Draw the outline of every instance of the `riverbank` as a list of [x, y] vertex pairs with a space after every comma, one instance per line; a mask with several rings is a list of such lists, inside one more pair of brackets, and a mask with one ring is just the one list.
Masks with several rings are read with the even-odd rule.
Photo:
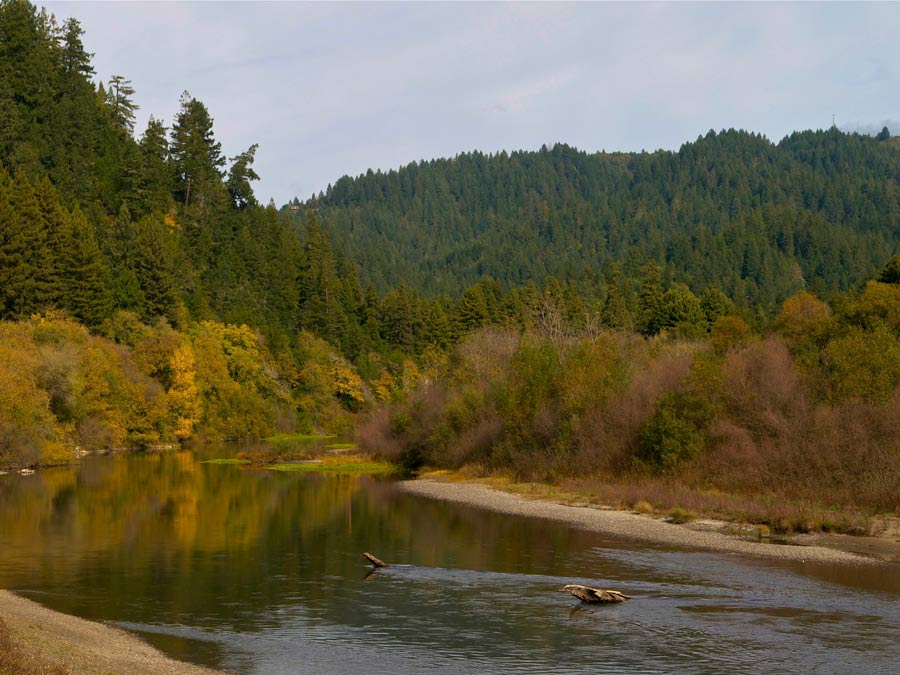
[[221, 672], [173, 660], [135, 636], [116, 628], [54, 611], [7, 591], [0, 590], [0, 672], [4, 675], [106, 675], [110, 673], [140, 673], [144, 675], [214, 675]]
[[541, 498], [531, 498], [493, 488], [483, 483], [450, 481], [429, 478], [400, 482], [401, 489], [409, 493], [503, 513], [553, 520], [607, 535], [658, 544], [701, 548], [722, 552], [798, 561], [855, 564], [875, 564], [900, 561], [900, 543], [884, 537], [856, 537], [845, 535], [796, 535], [779, 539], [777, 544], [759, 536], [759, 527], [709, 519], [697, 519], [686, 523], [676, 524], [657, 517], [586, 504], [575, 506]]

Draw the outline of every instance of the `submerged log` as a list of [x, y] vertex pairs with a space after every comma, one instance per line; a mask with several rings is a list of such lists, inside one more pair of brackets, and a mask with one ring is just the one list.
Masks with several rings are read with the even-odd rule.
[[586, 603], [602, 603], [606, 604], [623, 602], [631, 597], [618, 591], [606, 589], [599, 589], [577, 584], [569, 584], [559, 589], [562, 592], [567, 592]]
[[379, 568], [388, 566], [382, 561], [378, 558], [369, 552], [365, 552], [361, 555], [372, 564], [374, 568]]

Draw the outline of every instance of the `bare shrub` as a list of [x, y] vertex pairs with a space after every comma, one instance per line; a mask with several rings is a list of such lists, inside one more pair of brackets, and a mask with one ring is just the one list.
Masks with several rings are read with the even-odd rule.
[[363, 450], [391, 462], [398, 462], [402, 454], [403, 448], [399, 440], [394, 437], [391, 430], [391, 414], [388, 408], [380, 408], [368, 414], [358, 426], [356, 436], [356, 444]]
[[725, 361], [720, 393], [724, 409], [711, 431], [711, 449], [693, 465], [692, 470], [696, 481], [702, 479], [728, 489], [750, 489], [764, 492], [779, 488], [793, 462], [785, 462], [784, 446], [798, 447], [802, 440], [800, 435], [813, 411], [802, 383], [795, 370], [793, 360], [782, 338], [772, 337], [752, 344], [741, 350], [730, 352]]
[[678, 353], [650, 361], [635, 374], [620, 396], [614, 395], [587, 411], [573, 437], [578, 461], [591, 470], [604, 472], [625, 470], [638, 452], [642, 427], [653, 411], [653, 405], [662, 393], [677, 390], [689, 373], [693, 355], [689, 353]]
[[504, 372], [520, 344], [522, 336], [516, 331], [494, 327], [486, 327], [467, 336], [457, 347], [451, 356], [451, 369], [457, 379], [465, 378], [474, 381], [488, 381]]
[[488, 414], [473, 427], [465, 431], [450, 444], [442, 455], [442, 460], [454, 468], [458, 468], [465, 465], [486, 463], [489, 459], [492, 450], [501, 438], [503, 430], [503, 421], [498, 414]]
[[436, 457], [445, 445], [435, 442], [435, 433], [447, 413], [449, 397], [445, 388], [438, 384], [424, 384], [413, 391], [406, 403], [377, 409], [365, 417], [357, 432], [357, 442], [360, 448], [392, 462], [403, 462], [413, 467], [425, 461], [443, 463], [444, 456]]
[[[746, 494], [773, 494], [811, 500], [828, 499], [830, 503], [880, 510], [895, 510], [900, 499], [900, 393], [885, 404], [857, 402], [834, 404], [816, 403], [809, 394], [782, 339], [772, 337], [730, 354], [725, 363], [721, 394], [725, 409], [713, 428], [711, 448], [681, 478], [691, 484], [713, 484], [720, 488]], [[812, 518], [797, 512], [773, 515], [771, 524], [775, 530], [804, 530]]]
[[730, 353], [725, 363], [723, 392], [731, 419], [753, 431], [761, 433], [782, 427], [789, 418], [792, 423], [810, 413], [806, 393], [786, 344], [781, 338], [771, 337], [739, 351]]
[[116, 435], [109, 427], [99, 415], [90, 414], [84, 417], [78, 422], [76, 430], [76, 437], [79, 444], [84, 447], [92, 449], [104, 449], [113, 447], [115, 445]]

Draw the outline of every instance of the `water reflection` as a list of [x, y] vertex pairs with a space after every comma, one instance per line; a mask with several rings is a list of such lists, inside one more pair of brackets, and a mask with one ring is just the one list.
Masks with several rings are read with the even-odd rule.
[[[94, 458], [77, 467], [40, 472], [29, 479], [0, 476], [0, 587], [17, 589], [53, 608], [135, 629], [173, 656], [245, 673], [469, 672], [777, 672], [890, 672], [900, 663], [897, 567], [880, 570], [769, 563], [706, 553], [625, 544], [552, 523], [481, 512], [398, 493], [389, 481], [367, 478], [294, 474], [199, 463], [206, 456], [224, 456], [222, 448], [203, 451]], [[586, 608], [556, 590], [566, 581], [610, 585], [635, 597], [631, 602], [614, 607]], [[398, 564], [366, 578], [365, 549]]]

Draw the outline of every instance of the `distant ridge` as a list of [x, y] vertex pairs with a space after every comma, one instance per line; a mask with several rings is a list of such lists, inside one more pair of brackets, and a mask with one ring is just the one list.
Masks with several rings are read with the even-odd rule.
[[771, 311], [780, 300], [804, 288], [823, 294], [847, 290], [873, 275], [896, 249], [900, 230], [900, 156], [897, 141], [831, 130], [794, 132], [776, 145], [760, 134], [734, 130], [709, 133], [673, 152], [633, 153], [587, 153], [561, 143], [535, 152], [465, 153], [452, 158], [412, 163], [400, 169], [342, 178], [303, 206], [317, 209], [334, 241], [360, 264], [361, 277], [381, 290], [404, 283], [427, 293], [457, 294], [486, 274], [510, 286], [554, 277], [588, 286], [601, 284], [615, 262], [631, 277], [650, 259], [663, 264], [671, 280], [684, 282], [696, 292], [711, 284], [721, 288], [741, 305]]

